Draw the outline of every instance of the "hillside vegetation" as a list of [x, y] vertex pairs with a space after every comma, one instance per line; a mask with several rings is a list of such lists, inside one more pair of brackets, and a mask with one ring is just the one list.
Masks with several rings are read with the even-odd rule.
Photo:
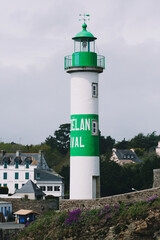
[[[110, 136], [105, 137], [100, 134], [100, 153], [101, 183], [101, 195], [102, 197], [111, 195], [124, 193], [131, 192], [133, 188], [137, 190], [141, 190], [151, 188], [153, 184], [153, 169], [160, 168], [160, 159], [155, 153], [155, 148], [157, 144], [160, 139], [160, 135], [156, 135], [154, 131], [153, 133], [145, 135], [141, 133], [131, 139], [127, 141], [124, 139], [118, 142]], [[9, 153], [12, 152], [16, 152], [16, 150], [21, 150], [22, 152], [31, 153], [38, 152], [39, 150], [43, 150], [47, 162], [50, 168], [52, 168], [59, 173], [64, 177], [65, 189], [66, 196], [68, 196], [69, 190], [69, 173], [70, 169], [69, 162], [70, 151], [69, 153], [70, 143], [70, 124], [66, 124], [59, 125], [59, 129], [55, 131], [54, 136], [51, 135], [46, 138], [44, 142], [38, 145], [23, 145], [17, 144], [13, 142], [9, 143], [0, 142], [0, 150], [4, 150]], [[128, 164], [123, 167], [112, 161], [110, 159], [112, 152], [112, 148], [123, 149], [127, 149], [134, 148], [139, 158], [143, 160], [143, 163], [139, 164]]]
[[133, 202], [126, 204], [120, 202], [113, 206], [106, 205], [103, 208], [91, 210], [89, 209], [78, 209], [74, 211], [70, 212], [64, 212], [58, 213], [54, 212], [50, 212], [41, 218], [38, 219], [33, 223], [26, 225], [25, 229], [18, 234], [8, 239], [15, 240], [59, 240], [66, 239], [70, 240], [77, 239], [82, 240], [86, 239], [93, 240], [103, 239], [110, 240], [116, 239], [117, 240], [125, 239], [136, 240], [144, 240], [159, 239], [160, 233], [160, 199], [156, 195], [137, 203]]

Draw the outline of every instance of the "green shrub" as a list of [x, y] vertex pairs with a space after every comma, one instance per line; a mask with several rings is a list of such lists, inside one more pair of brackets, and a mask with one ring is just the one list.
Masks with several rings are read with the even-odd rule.
[[8, 194], [8, 187], [0, 187], [0, 194]]

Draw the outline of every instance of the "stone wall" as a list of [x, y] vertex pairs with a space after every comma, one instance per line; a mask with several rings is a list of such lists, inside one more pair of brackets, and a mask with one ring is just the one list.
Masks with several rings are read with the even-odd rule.
[[19, 230], [17, 229], [0, 229], [0, 239], [2, 240], [11, 239], [9, 237], [16, 234]]
[[113, 205], [118, 203], [119, 201], [124, 202], [131, 202], [135, 201], [135, 202], [139, 201], [144, 200], [154, 195], [156, 195], [160, 196], [160, 187], [156, 187], [158, 188], [153, 188], [145, 190], [128, 193], [117, 195], [101, 198], [94, 199], [88, 200], [60, 200], [59, 209], [61, 211], [65, 210], [70, 211], [80, 208], [80, 209], [87, 208], [93, 209], [102, 207], [106, 205]]
[[59, 205], [58, 200], [37, 200], [21, 199], [9, 198], [11, 199], [5, 198], [1, 198], [0, 201], [11, 202], [12, 204], [12, 209], [13, 212], [17, 211], [21, 209], [30, 209], [35, 211], [41, 214], [45, 211], [53, 210], [57, 210], [59, 207]]
[[153, 172], [153, 188], [158, 187], [160, 187], [160, 169], [154, 169]]

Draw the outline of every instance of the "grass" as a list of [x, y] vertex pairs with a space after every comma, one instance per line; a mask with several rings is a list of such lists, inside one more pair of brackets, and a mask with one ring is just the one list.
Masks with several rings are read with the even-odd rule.
[[[97, 231], [99, 235], [94, 235], [98, 238], [102, 233], [105, 234], [108, 230], [110, 226], [115, 226], [114, 229], [115, 234], [119, 234], [120, 232], [125, 230], [130, 221], [136, 219], [145, 219], [148, 215], [149, 210], [160, 209], [160, 199], [156, 195], [136, 203], [134, 202], [128, 204], [126, 203], [121, 203], [111, 206], [107, 205], [102, 208], [92, 210], [90, 209], [77, 209], [70, 212], [66, 212], [66, 211], [58, 213], [51, 211], [41, 218], [37, 219], [34, 223], [32, 223], [28, 226], [22, 231], [15, 236], [12, 236], [11, 240], [25, 240], [29, 239], [38, 240], [47, 240], [54, 239], [58, 240], [63, 239], [63, 237], [79, 236], [84, 234], [84, 238], [90, 238], [85, 235], [90, 233], [92, 231]], [[103, 231], [99, 231], [102, 229], [103, 227]]]

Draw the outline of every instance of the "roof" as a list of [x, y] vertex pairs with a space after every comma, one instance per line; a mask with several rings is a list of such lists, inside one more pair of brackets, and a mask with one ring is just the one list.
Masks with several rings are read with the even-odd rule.
[[0, 201], [0, 204], [13, 204], [10, 202]]
[[17, 157], [16, 153], [5, 153], [3, 156], [1, 153], [0, 158], [0, 165], [3, 165], [5, 161], [9, 165], [14, 165], [17, 160], [20, 165], [25, 165], [27, 160], [28, 161], [29, 161], [31, 165], [37, 165], [39, 158], [39, 154], [37, 153], [25, 153], [21, 154], [18, 156]]
[[32, 213], [36, 214], [40, 214], [39, 213], [32, 210], [21, 209], [12, 214], [19, 215], [27, 215]]
[[89, 41], [93, 41], [97, 38], [95, 37], [94, 37], [92, 33], [91, 33], [86, 30], [87, 26], [87, 25], [85, 22], [82, 26], [83, 30], [80, 32], [74, 37], [72, 39], [79, 41], [82, 39], [88, 39]]
[[117, 150], [116, 148], [115, 153], [117, 156], [119, 160], [131, 160], [135, 162], [142, 162], [142, 160], [138, 158], [138, 157], [134, 151], [130, 150]]
[[38, 168], [36, 169], [35, 167], [34, 172], [34, 180], [39, 181], [49, 181], [62, 182], [63, 177], [56, 173], [55, 171], [51, 170], [38, 169]]
[[35, 165], [38, 167], [36, 168], [48, 169], [50, 169], [49, 168], [44, 157], [43, 151], [39, 151], [39, 153], [21, 153], [21, 151], [20, 150], [15, 153], [6, 153], [6, 152], [2, 150], [0, 156], [0, 165], [3, 165], [5, 161], [8, 165], [15, 165], [15, 164], [17, 161], [19, 165], [25, 165], [27, 161], [30, 165]]
[[22, 188], [16, 190], [16, 193], [35, 193], [36, 197], [38, 195], [46, 195], [40, 190], [42, 189], [38, 188], [38, 186], [30, 180], [26, 183], [26, 184], [22, 186]]

